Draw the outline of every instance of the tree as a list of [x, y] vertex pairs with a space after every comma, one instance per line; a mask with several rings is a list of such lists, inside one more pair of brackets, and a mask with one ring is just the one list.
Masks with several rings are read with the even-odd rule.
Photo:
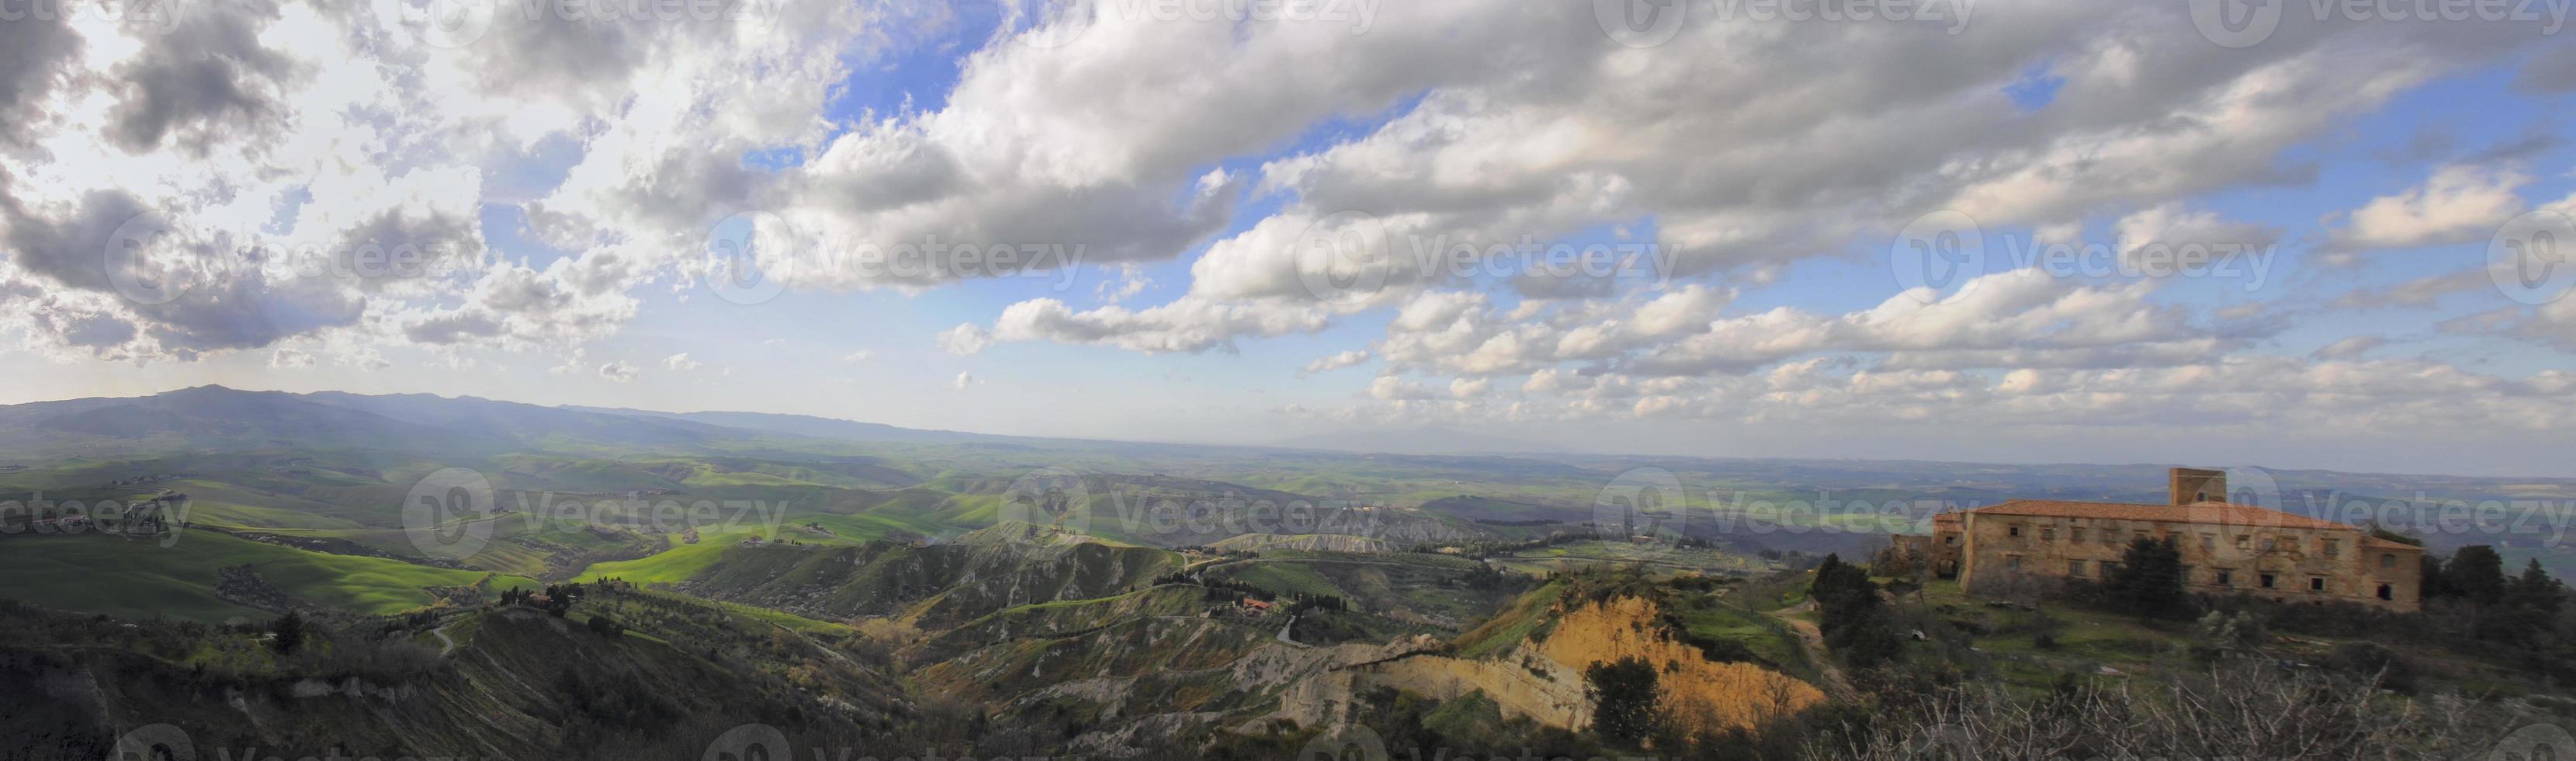
[[1879, 588], [1865, 568], [1841, 562], [1838, 555], [1829, 555], [1817, 570], [1809, 591], [1817, 603], [1820, 630], [1828, 647], [1855, 668], [1867, 668], [1895, 658], [1901, 646], [1893, 621], [1887, 613]]
[[278, 653], [291, 654], [301, 647], [306, 637], [306, 624], [298, 613], [291, 611], [272, 622], [272, 646]]
[[2449, 583], [2442, 559], [2430, 553], [2425, 553], [2419, 557], [2419, 571], [2420, 577], [2419, 596], [2423, 599], [2452, 598], [2460, 595]]
[[2445, 564], [2444, 575], [2447, 585], [2460, 596], [2482, 605], [2493, 605], [2503, 598], [2506, 586], [2501, 557], [2491, 546], [2473, 545], [2460, 548]]
[[1663, 719], [1656, 703], [1657, 672], [1653, 664], [1631, 655], [1614, 662], [1595, 662], [1585, 672], [1588, 689], [1595, 702], [1594, 730], [1603, 735], [1634, 745], [1657, 730]]
[[2511, 643], [2528, 647], [2538, 645], [2559, 615], [2565, 593], [2565, 587], [2533, 559], [2519, 576], [2506, 582], [2498, 604], [2480, 615], [2476, 633], [2480, 638]]
[[623, 630], [622, 624], [606, 614], [595, 614], [590, 617], [586, 623], [588, 629], [593, 632], [604, 636], [613, 638], [622, 636]]
[[2148, 619], [2172, 619], [2188, 614], [2190, 607], [2183, 588], [2181, 556], [2178, 546], [2170, 539], [2140, 538], [2132, 541], [2124, 553], [2121, 564], [2108, 579], [2111, 602], [2120, 611]]

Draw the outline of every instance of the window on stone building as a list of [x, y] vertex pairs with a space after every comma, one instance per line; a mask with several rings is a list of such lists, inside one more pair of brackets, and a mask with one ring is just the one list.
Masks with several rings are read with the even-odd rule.
[[2070, 576], [2076, 576], [2080, 577], [2085, 575], [2085, 560], [2069, 560], [2068, 572]]
[[2045, 542], [2054, 542], [2056, 538], [2056, 532], [2054, 528], [2041, 528], [2041, 540]]
[[2238, 535], [2235, 540], [2236, 549], [2240, 551], [2247, 551], [2251, 549], [2251, 539], [2250, 535]]
[[2204, 552], [2215, 552], [2216, 535], [2212, 534], [2203, 534], [2201, 537], [2201, 547]]
[[2339, 557], [2340, 551], [2340, 541], [2336, 539], [2324, 539], [2322, 545], [2322, 554], [2328, 557]]
[[2215, 577], [2215, 584], [2222, 586], [2232, 586], [2232, 571], [2223, 569], [2216, 571]]
[[2385, 584], [2381, 584], [2377, 586], [2376, 595], [2379, 600], [2393, 600], [2393, 590], [2391, 585]]
[[2022, 527], [2018, 525], [2013, 525], [2008, 527], [2008, 536], [2013, 537], [2018, 537], [2022, 536]]
[[2264, 552], [2271, 552], [2277, 549], [2277, 538], [2267, 536], [2262, 539], [2261, 545]]
[[2018, 570], [2021, 566], [2021, 556], [2013, 555], [2005, 557], [2007, 570]]
[[2396, 563], [2396, 557], [2392, 554], [2383, 554], [2380, 560], [2380, 567], [2386, 569], [2395, 567]]
[[2321, 577], [2311, 577], [2309, 590], [2312, 592], [2324, 592], [2326, 589], [2326, 580]]
[[2274, 574], [2265, 573], [2260, 575], [2259, 580], [2259, 587], [2266, 589], [2272, 589], [2276, 587], [2276, 579]]
[[2087, 540], [2087, 529], [2081, 527], [2071, 528], [2071, 533], [2070, 540], [2075, 543], [2081, 543]]
[[1950, 546], [1957, 546], [1959, 541], [1959, 537], [1955, 535], [1944, 536], [1944, 544]]

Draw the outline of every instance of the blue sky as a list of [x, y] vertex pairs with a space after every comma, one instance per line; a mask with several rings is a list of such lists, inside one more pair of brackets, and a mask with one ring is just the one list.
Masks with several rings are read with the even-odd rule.
[[[20, 72], [183, 65], [211, 54], [300, 64], [233, 69], [242, 103], [181, 104], [143, 131], [104, 83], [35, 78], [7, 108], [33, 135], [6, 156], [5, 351], [31, 370], [0, 401], [150, 393], [184, 385], [464, 394], [555, 404], [774, 411], [997, 433], [1254, 444], [1432, 428], [1571, 451], [1986, 460], [2121, 461], [2567, 475], [2576, 308], [2557, 291], [2516, 300], [2490, 247], [2576, 215], [2576, 149], [2568, 146], [2576, 61], [2546, 18], [2471, 22], [2288, 17], [2257, 41], [2201, 31], [2180, 9], [2092, 3], [1980, 2], [1962, 25], [1748, 17], [1696, 2], [1660, 37], [1612, 31], [1590, 11], [1604, 2], [1538, 6], [1324, 4], [1286, 17], [1215, 3], [749, 5], [750, 19], [489, 18], [459, 34], [335, 6], [290, 4], [272, 19], [207, 10], [164, 32], [91, 22], [17, 27]], [[103, 248], [138, 211], [157, 221], [134, 267], [198, 266], [256, 244], [271, 263], [374, 245], [467, 253], [431, 275], [194, 279], [167, 300], [136, 296]], [[849, 267], [849, 253], [927, 242], [1082, 248], [1073, 271], [879, 272]], [[2013, 254], [2052, 244], [2105, 266], [2178, 249], [2260, 252], [2260, 272], [2102, 275], [2020, 267]], [[1935, 219], [1984, 241], [1979, 277], [1920, 292], [1898, 247]], [[1511, 247], [1645, 254], [1657, 266], [1604, 280], [1518, 272]], [[713, 287], [708, 241], [757, 232], [756, 259], [784, 290], [745, 302]], [[223, 50], [226, 24], [333, 41], [301, 49]], [[1468, 270], [1409, 257], [1431, 241], [1465, 244]], [[1362, 285], [1318, 292], [1325, 271]]]

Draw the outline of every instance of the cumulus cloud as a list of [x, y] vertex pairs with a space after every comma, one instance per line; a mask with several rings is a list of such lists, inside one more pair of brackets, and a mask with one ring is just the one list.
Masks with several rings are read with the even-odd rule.
[[639, 376], [639, 371], [634, 365], [621, 360], [607, 363], [599, 366], [597, 372], [600, 377], [612, 382], [623, 383], [631, 381]]
[[[2488, 25], [2338, 25], [2291, 18], [2263, 46], [2215, 53], [2178, 6], [2030, 3], [1985, 12], [1958, 37], [1930, 39], [1901, 24], [1685, 24], [1673, 42], [1638, 51], [1606, 39], [1580, 3], [1486, 13], [1465, 4], [1393, 9], [1371, 35], [1330, 40], [1254, 24], [1238, 32], [1247, 51], [1310, 45], [1337, 62], [1413, 64], [1372, 71], [1358, 93], [1397, 83], [1425, 92], [1411, 107], [1366, 132], [1262, 164], [1253, 190], [1283, 198], [1283, 208], [1214, 243], [1192, 264], [1190, 289], [1161, 308], [1076, 310], [1028, 301], [1025, 316], [1054, 318], [1027, 337], [1158, 352], [1230, 347], [1232, 339], [1282, 336], [1461, 283], [1453, 268], [1422, 266], [1452, 243], [1490, 253], [1527, 238], [1551, 240], [1591, 227], [1654, 219], [1666, 278], [1733, 272], [1758, 280], [1788, 262], [1879, 240], [1927, 211], [1958, 210], [1990, 228], [2026, 225], [2065, 234], [2089, 217], [2118, 213], [2125, 248], [2207, 238], [2268, 247], [2280, 231], [2188, 208], [2188, 198], [2229, 187], [2305, 182], [2314, 167], [2284, 162], [2281, 153], [2448, 71], [2529, 43]], [[1520, 293], [1545, 298], [1618, 296], [1622, 284], [1580, 279], [1513, 279]], [[2051, 103], [2035, 113], [2011, 103], [2005, 91], [2037, 72], [2059, 83]], [[1234, 93], [1233, 68], [1216, 66], [1193, 76], [1195, 89]], [[2382, 223], [2374, 212], [2370, 239], [2403, 234], [2404, 222]], [[1487, 337], [1495, 354], [1529, 350], [1507, 336]], [[1337, 64], [1315, 78], [1329, 82], [1352, 68]], [[1198, 117], [1235, 126], [1222, 110]]]
[[691, 359], [688, 353], [683, 352], [669, 356], [663, 362], [666, 369], [674, 371], [687, 371], [696, 369], [702, 366], [702, 363]]
[[1372, 355], [1368, 350], [1353, 349], [1340, 352], [1312, 360], [1303, 367], [1300, 372], [1309, 375], [1355, 366], [1369, 360]]
[[2480, 240], [2493, 236], [2504, 222], [2523, 211], [2524, 202], [2517, 190], [2532, 181], [2529, 176], [2510, 169], [2455, 165], [2438, 169], [2422, 184], [2398, 194], [2377, 197], [2350, 213], [2347, 226], [2337, 234], [2337, 243], [2360, 249], [2405, 248]]
[[976, 354], [993, 344], [994, 338], [990, 331], [971, 324], [963, 324], [941, 333], [936, 338], [936, 343], [943, 349], [953, 354], [963, 356]]

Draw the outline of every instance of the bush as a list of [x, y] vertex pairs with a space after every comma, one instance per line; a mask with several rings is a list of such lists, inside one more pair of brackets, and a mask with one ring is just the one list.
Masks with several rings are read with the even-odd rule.
[[1662, 713], [1656, 702], [1657, 671], [1650, 663], [1631, 655], [1616, 662], [1595, 663], [1585, 671], [1586, 682], [1595, 703], [1594, 729], [1605, 736], [1633, 745], [1659, 729], [1662, 723]]
[[625, 627], [607, 614], [598, 614], [590, 617], [587, 622], [587, 628], [591, 631], [607, 637], [621, 637]]
[[2356, 678], [2374, 686], [2405, 694], [2414, 694], [2417, 678], [2416, 669], [2405, 656], [2389, 648], [2370, 642], [2350, 642], [2336, 646], [2323, 660], [2322, 665], [2332, 672]]

